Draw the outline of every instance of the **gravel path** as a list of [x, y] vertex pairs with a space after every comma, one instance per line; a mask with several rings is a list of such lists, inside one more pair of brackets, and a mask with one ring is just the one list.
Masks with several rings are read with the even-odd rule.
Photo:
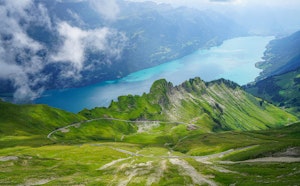
[[182, 174], [190, 176], [194, 184], [198, 184], [200, 185], [207, 184], [211, 186], [216, 186], [217, 184], [213, 181], [208, 179], [203, 175], [199, 173], [196, 169], [185, 161], [180, 159], [174, 158], [169, 160], [173, 165], [177, 165], [181, 167], [184, 172]]

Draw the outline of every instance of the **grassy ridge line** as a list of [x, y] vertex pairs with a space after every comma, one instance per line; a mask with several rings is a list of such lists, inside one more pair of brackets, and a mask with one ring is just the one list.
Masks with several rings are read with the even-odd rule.
[[108, 108], [103, 107], [90, 110], [85, 109], [79, 113], [85, 117], [90, 119], [102, 117], [120, 118], [126, 120], [139, 120], [180, 121], [187, 123], [192, 123], [204, 127], [206, 132], [230, 130], [254, 130], [270, 128], [280, 126], [289, 120], [296, 121], [296, 117], [270, 104], [243, 91], [241, 87], [235, 83], [227, 80], [222, 79], [206, 83], [199, 78], [195, 78], [185, 82], [180, 85], [175, 86], [163, 79], [154, 82], [149, 93], [141, 96], [120, 96], [117, 102], [113, 101]]

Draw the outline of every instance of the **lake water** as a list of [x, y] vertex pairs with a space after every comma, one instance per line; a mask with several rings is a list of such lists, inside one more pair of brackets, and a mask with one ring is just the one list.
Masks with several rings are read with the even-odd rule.
[[102, 106], [108, 106], [112, 100], [116, 100], [117, 96], [130, 94], [135, 95], [140, 95], [145, 92], [148, 92], [153, 82], [158, 79], [164, 78], [168, 81], [171, 81], [174, 85], [178, 85], [184, 81], [197, 76], [206, 81], [210, 81], [220, 78], [228, 79], [236, 82], [241, 85], [251, 82], [258, 76], [260, 70], [255, 67], [255, 63], [260, 61], [266, 46], [270, 40], [274, 39], [274, 37], [266, 37], [253, 36], [249, 37], [244, 37], [236, 38], [224, 41], [222, 45], [205, 50], [199, 50], [182, 58], [165, 63], [161, 65], [135, 72], [123, 78], [111, 81], [108, 81], [80, 88], [47, 91], [39, 98], [34, 102], [41, 103], [73, 112], [77, 112], [85, 108], [92, 108]]

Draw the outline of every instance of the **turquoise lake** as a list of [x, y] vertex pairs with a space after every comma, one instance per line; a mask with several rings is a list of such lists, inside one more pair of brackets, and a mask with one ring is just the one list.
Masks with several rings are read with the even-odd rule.
[[209, 81], [221, 78], [229, 79], [236, 82], [241, 85], [251, 82], [259, 75], [260, 70], [255, 67], [255, 63], [262, 60], [261, 58], [269, 41], [275, 38], [271, 36], [267, 37], [253, 36], [249, 37], [240, 37], [224, 41], [222, 45], [203, 50], [199, 50], [191, 54], [179, 59], [167, 62], [161, 65], [135, 72], [123, 78], [115, 80], [103, 82], [84, 87], [68, 89], [46, 91], [42, 96], [35, 101], [35, 103], [41, 103], [73, 112], [77, 112], [85, 108], [91, 108], [103, 106], [108, 106], [112, 100], [116, 100], [118, 96], [131, 94], [134, 95], [140, 95], [145, 92], [149, 92], [150, 87], [155, 80], [163, 78], [177, 85], [190, 78], [199, 77], [205, 81]]

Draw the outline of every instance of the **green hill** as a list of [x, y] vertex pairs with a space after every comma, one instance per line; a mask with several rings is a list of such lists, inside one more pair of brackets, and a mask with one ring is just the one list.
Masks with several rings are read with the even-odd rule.
[[185, 82], [178, 86], [174, 86], [165, 80], [159, 80], [155, 82], [151, 88], [150, 93], [139, 96], [128, 95], [119, 97], [117, 102], [113, 101], [108, 108], [103, 107], [90, 110], [84, 110], [78, 113], [91, 120], [84, 123], [79, 123], [57, 131], [51, 135], [51, 139], [59, 141], [67, 141], [70, 143], [79, 143], [91, 141], [118, 141], [141, 144], [167, 144], [172, 147], [182, 138], [188, 135], [194, 135], [206, 133], [234, 130], [241, 131], [258, 130], [278, 127], [297, 120], [296, 117], [274, 106], [243, 91], [241, 87], [233, 82], [222, 79], [215, 81], [206, 83], [199, 78], [195, 78]]
[[5, 102], [0, 100], [0, 147], [6, 146], [23, 145], [21, 144], [32, 145], [30, 144], [40, 145], [42, 144], [40, 140], [48, 141], [46, 137], [49, 132], [57, 128], [64, 126], [73, 122], [77, 122], [86, 119], [82, 116], [78, 115], [57, 109], [44, 105], [17, 105]]
[[296, 114], [300, 118], [300, 67], [297, 70], [286, 73], [279, 75], [273, 76], [257, 82], [255, 84], [249, 85], [245, 87], [246, 91], [254, 95], [262, 98], [276, 105], [285, 109], [290, 112]]
[[281, 185], [297, 185], [299, 180], [300, 158], [299, 123], [288, 124], [298, 119], [294, 116], [274, 106], [243, 91], [241, 87], [234, 83], [223, 79], [206, 83], [199, 78], [195, 78], [175, 87], [165, 80], [157, 80], [151, 88], [150, 93], [139, 96], [128, 95], [119, 97], [118, 101], [113, 101], [108, 108], [97, 108], [90, 110], [84, 110], [77, 115], [43, 105], [16, 105], [0, 101], [0, 170], [0, 185], [154, 185], [260, 185], [264, 184]]
[[179, 121], [199, 125], [206, 128], [207, 131], [232, 130], [250, 130], [265, 129], [269, 127], [279, 126], [290, 121], [296, 120], [294, 116], [288, 114], [284, 111], [245, 92], [240, 86], [233, 82], [222, 79], [206, 83], [199, 78], [195, 78], [185, 82], [180, 85], [175, 86], [163, 79], [155, 82], [151, 88], [149, 94], [145, 94], [141, 96], [133, 96], [131, 95], [119, 97], [117, 102], [113, 101], [108, 108], [103, 107], [90, 110], [84, 110], [79, 113], [88, 118], [97, 118], [106, 117], [130, 120], [155, 120], [177, 122]]

